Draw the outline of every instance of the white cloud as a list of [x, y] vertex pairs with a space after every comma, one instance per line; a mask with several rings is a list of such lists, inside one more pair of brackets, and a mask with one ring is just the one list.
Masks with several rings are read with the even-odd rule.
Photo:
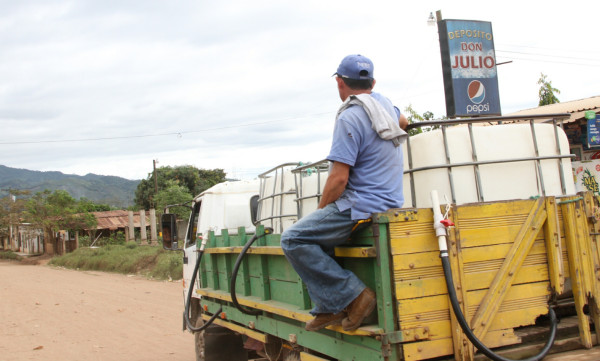
[[561, 92], [561, 101], [598, 95], [598, 52], [590, 45], [595, 23], [584, 21], [585, 15], [598, 12], [599, 4], [577, 1], [568, 4], [547, 2], [546, 8], [515, 1], [483, 7], [465, 1], [452, 3], [452, 8], [442, 1], [428, 1], [412, 4], [384, 1], [309, 1], [294, 3], [270, 1], [174, 2], [27, 0], [17, 2], [0, 0], [0, 115], [2, 164], [13, 167], [81, 174], [94, 173], [140, 179], [152, 171], [152, 159], [159, 159], [159, 165], [194, 165], [201, 168], [224, 168], [231, 176], [250, 177], [285, 161], [318, 161], [327, 155], [335, 111], [340, 102], [331, 76], [344, 54], [360, 52], [375, 61], [377, 89], [392, 99], [402, 109], [410, 104], [417, 112], [433, 111], [438, 117], [445, 113], [443, 87], [437, 29], [426, 24], [428, 14], [442, 8], [444, 18], [492, 21], [497, 57], [514, 62], [498, 68], [501, 101], [504, 113], [536, 106], [539, 74], [543, 72]]

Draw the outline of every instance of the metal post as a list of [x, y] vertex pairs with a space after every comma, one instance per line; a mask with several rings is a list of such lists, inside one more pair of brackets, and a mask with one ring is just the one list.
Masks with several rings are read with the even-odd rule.
[[441, 10], [437, 10], [436, 13], [436, 20], [439, 21], [437, 22], [442, 21], [442, 15]]
[[[416, 207], [416, 192], [414, 182], [414, 172], [410, 172], [409, 174], [410, 182], [411, 197], [412, 203], [412, 207]], [[412, 155], [410, 141], [411, 137], [409, 135], [406, 140], [407, 147], [407, 151], [409, 170], [413, 169]]]
[[[565, 176], [563, 166], [563, 162], [561, 158], [557, 158], [558, 162], [559, 170], [561, 181], [561, 186], [562, 194], [566, 196], [566, 187]], [[553, 125], [555, 138], [557, 155], [559, 156], [562, 155], [558, 133], [558, 127], [556, 119], [557, 118], [553, 118]]]
[[448, 166], [448, 174], [450, 189], [451, 191], [452, 203], [456, 204], [456, 197], [453, 179], [451, 162], [447, 137], [446, 130], [446, 126], [442, 124], [441, 128], [442, 128], [443, 139], [446, 158], [446, 163]]
[[[476, 180], [477, 190], [476, 188], [477, 195], [479, 202], [484, 202], [484, 198], [483, 193], [479, 165], [475, 163], [474, 168], [474, 172]], [[468, 126], [471, 144], [472, 150], [472, 159], [474, 163], [478, 162], [478, 159], [474, 139], [472, 123], [469, 123]]]
[[[539, 179], [539, 183], [541, 188], [542, 194], [542, 196], [546, 196], [544, 183], [540, 159], [536, 159], [537, 172]], [[530, 125], [533, 141], [534, 148], [536, 157], [539, 157], [539, 150], [537, 142], [537, 139], [535, 131], [535, 124], [533, 119], [530, 120]]]
[[155, 197], [158, 193], [158, 189], [157, 176], [156, 166], [157, 160], [153, 160], [153, 171], [155, 187]]
[[271, 198], [271, 215], [270, 213], [271, 221], [271, 226], [274, 230], [275, 228], [275, 221], [273, 217], [275, 216], [275, 200], [276, 188], [278, 177], [278, 172], [276, 168], [275, 171], [273, 182], [273, 188]]
[[281, 171], [281, 180], [279, 204], [279, 212], [281, 217], [279, 219], [279, 226], [280, 232], [283, 232], [283, 215], [284, 215], [283, 211], [284, 191], [284, 184], [285, 180], [284, 173], [284, 169], [282, 166]]
[[294, 178], [296, 197], [296, 205], [298, 218], [299, 220], [302, 216], [302, 203], [303, 201], [301, 200], [303, 196], [302, 181], [302, 172], [298, 172], [293, 174]]

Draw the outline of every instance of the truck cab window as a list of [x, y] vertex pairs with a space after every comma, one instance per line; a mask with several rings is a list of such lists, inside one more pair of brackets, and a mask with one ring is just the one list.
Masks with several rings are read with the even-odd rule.
[[188, 229], [186, 237], [186, 248], [191, 246], [195, 244], [196, 240], [196, 236], [198, 223], [201, 207], [201, 201], [194, 204], [192, 212], [189, 221]]
[[252, 223], [256, 225], [258, 221], [258, 207], [259, 195], [255, 195], [251, 197], [250, 201], [250, 205], [251, 219]]

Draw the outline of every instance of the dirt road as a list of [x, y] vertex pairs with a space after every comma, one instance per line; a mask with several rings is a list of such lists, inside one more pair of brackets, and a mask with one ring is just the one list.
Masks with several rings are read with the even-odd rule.
[[[182, 286], [180, 282], [151, 281], [141, 277], [120, 275], [100, 272], [76, 271], [44, 266], [35, 266], [0, 260], [0, 361], [30, 360], [59, 361], [155, 361], [194, 361], [193, 334], [181, 332]], [[591, 361], [600, 360], [600, 348], [596, 347], [592, 350], [579, 350], [547, 356], [547, 360], [566, 361]]]
[[49, 266], [33, 266], [0, 260], [0, 361], [29, 360], [95, 361], [100, 360], [165, 360], [194, 361], [193, 337], [190, 333], [182, 332], [182, 282], [169, 282], [153, 281], [138, 277], [96, 272], [78, 271], [54, 268]]

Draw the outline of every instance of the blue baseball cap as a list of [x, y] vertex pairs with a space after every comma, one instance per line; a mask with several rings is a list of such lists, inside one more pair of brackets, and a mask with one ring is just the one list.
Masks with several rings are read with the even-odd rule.
[[374, 74], [374, 67], [372, 61], [366, 57], [359, 54], [354, 55], [349, 55], [344, 58], [340, 64], [337, 70], [333, 75], [336, 75], [344, 78], [357, 79], [355, 80], [364, 79], [374, 79], [373, 72]]

